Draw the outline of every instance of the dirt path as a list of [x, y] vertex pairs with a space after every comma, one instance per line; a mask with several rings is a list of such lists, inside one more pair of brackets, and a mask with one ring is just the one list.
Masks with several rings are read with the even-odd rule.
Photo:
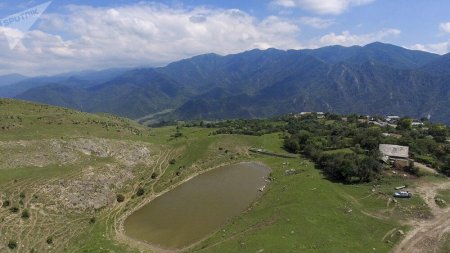
[[422, 196], [430, 208], [434, 216], [432, 219], [411, 222], [413, 229], [407, 233], [405, 237], [393, 250], [394, 253], [410, 253], [433, 252], [437, 252], [441, 238], [448, 232], [450, 231], [450, 207], [444, 208], [438, 207], [434, 200], [438, 190], [450, 188], [450, 181], [438, 184], [426, 183], [417, 188], [417, 192]]

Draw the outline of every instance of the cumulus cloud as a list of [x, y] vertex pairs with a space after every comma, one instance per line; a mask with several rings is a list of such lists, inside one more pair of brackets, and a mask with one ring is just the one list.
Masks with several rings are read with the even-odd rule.
[[356, 6], [365, 5], [375, 1], [376, 0], [273, 0], [272, 3], [276, 5], [288, 8], [300, 8], [320, 14], [329, 14], [336, 15], [340, 14], [344, 12], [350, 8]]
[[341, 45], [345, 46], [360, 45], [364, 45], [373, 42], [377, 41], [381, 41], [385, 39], [390, 37], [397, 36], [402, 32], [397, 29], [385, 29], [380, 31], [372, 33], [362, 34], [352, 34], [348, 31], [344, 31], [339, 34], [334, 33], [329, 33], [324, 35], [315, 41], [316, 46]]
[[[418, 43], [408, 47], [409, 48], [415, 50], [419, 50], [437, 54], [445, 54], [449, 52], [450, 50], [450, 40], [445, 41], [436, 43], [432, 43], [424, 44]], [[450, 22], [444, 22], [439, 24], [439, 30], [444, 33], [450, 33]]]
[[[450, 40], [449, 40], [441, 42], [435, 43], [422, 44], [420, 43], [407, 47], [411, 49], [425, 51], [438, 54], [445, 54], [449, 52], [450, 50]], [[449, 33], [450, 35], [450, 22], [444, 22], [439, 24], [439, 30], [444, 33]]]
[[447, 23], [440, 23], [439, 27], [441, 31], [445, 32], [446, 33], [450, 33], [450, 22], [445, 22]]
[[65, 14], [47, 14], [38, 25], [38, 29], [26, 34], [21, 44], [13, 52], [5, 47], [5, 41], [0, 38], [0, 68], [4, 72], [18, 71], [26, 69], [33, 74], [56, 73], [91, 68], [104, 68], [122, 66], [162, 65], [178, 59], [211, 52], [222, 54], [235, 53], [255, 48], [265, 49], [271, 47], [284, 49], [302, 48], [297, 39], [300, 31], [298, 24], [277, 16], [269, 16], [262, 20], [240, 10], [228, 9], [172, 7], [160, 4], [148, 3], [140, 3], [132, 5], [110, 8], [70, 5]]
[[445, 54], [449, 52], [450, 50], [450, 41], [446, 41], [448, 42], [435, 43], [427, 44], [415, 44], [409, 47], [410, 49], [417, 50], [425, 51], [438, 54]]
[[300, 19], [302, 24], [310, 26], [314, 28], [320, 29], [324, 29], [327, 28], [335, 23], [333, 19], [324, 19], [316, 17], [303, 17]]

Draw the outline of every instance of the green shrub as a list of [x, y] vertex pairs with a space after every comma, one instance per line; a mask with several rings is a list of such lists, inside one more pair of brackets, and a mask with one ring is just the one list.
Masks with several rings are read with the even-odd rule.
[[172, 137], [177, 138], [181, 137], [184, 135], [180, 132], [178, 132], [173, 135], [172, 136]]
[[4, 200], [6, 201], [3, 201], [2, 207], [5, 207], [3, 208], [9, 207], [11, 203], [10, 202], [9, 200]]
[[441, 172], [448, 176], [450, 176], [450, 155], [447, 155], [444, 160], [445, 161], [441, 168]]
[[15, 206], [13, 208], [12, 206], [9, 210], [13, 213], [18, 213], [19, 212], [19, 208]]
[[432, 167], [436, 167], [437, 163], [435, 159], [433, 157], [424, 155], [417, 155], [416, 157], [415, 155], [415, 160], [419, 162], [427, 165], [431, 165]]
[[151, 179], [156, 179], [158, 177], [158, 173], [154, 172], [153, 172], [151, 176]]
[[145, 191], [142, 187], [139, 187], [136, 193], [136, 196], [140, 196], [144, 195]]
[[116, 201], [120, 203], [123, 202], [125, 199], [124, 195], [120, 194], [118, 194], [116, 198], [118, 200]]
[[17, 248], [17, 242], [12, 240], [10, 240], [7, 245], [9, 249], [13, 250]]
[[28, 219], [30, 216], [29, 212], [26, 208], [25, 211], [24, 209], [21, 215], [22, 218], [24, 219]]
[[46, 240], [47, 244], [50, 244], [48, 245], [53, 244], [53, 238], [52, 237], [48, 237]]

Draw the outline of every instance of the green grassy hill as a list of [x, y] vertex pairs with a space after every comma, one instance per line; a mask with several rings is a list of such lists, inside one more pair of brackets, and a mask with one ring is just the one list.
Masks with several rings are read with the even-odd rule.
[[15, 140], [19, 139], [23, 140], [32, 139], [91, 136], [100, 137], [116, 138], [137, 139], [141, 136], [149, 134], [148, 128], [144, 128], [133, 121], [111, 115], [101, 114], [90, 114], [64, 108], [38, 104], [22, 101], [10, 99], [0, 99], [0, 140]]
[[[125, 237], [120, 230], [120, 224], [128, 214], [160, 192], [170, 189], [190, 177], [215, 166], [243, 161], [259, 161], [271, 167], [273, 179], [263, 197], [251, 206], [248, 211], [222, 227], [215, 233], [186, 251], [191, 252], [389, 252], [408, 229], [404, 222], [412, 218], [417, 219], [430, 216], [430, 210], [419, 196], [394, 203], [391, 197], [395, 186], [407, 184], [412, 189], [423, 182], [438, 182], [445, 179], [435, 176], [425, 176], [420, 179], [398, 175], [386, 177], [375, 184], [346, 185], [329, 181], [315, 168], [313, 163], [302, 157], [289, 159], [248, 152], [251, 147], [263, 148], [268, 151], [283, 154], [283, 134], [279, 132], [255, 136], [232, 134], [214, 134], [216, 128], [180, 127], [173, 126], [151, 129], [143, 127], [131, 121], [113, 116], [88, 114], [66, 109], [11, 100], [0, 100], [0, 252], [151, 252], [148, 248]], [[297, 174], [287, 174], [286, 170], [296, 170]]]

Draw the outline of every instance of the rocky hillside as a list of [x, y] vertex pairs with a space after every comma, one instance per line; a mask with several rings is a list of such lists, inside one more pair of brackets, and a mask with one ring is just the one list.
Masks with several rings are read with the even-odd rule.
[[0, 252], [6, 252], [10, 249], [19, 252], [61, 252], [86, 230], [90, 230], [102, 212], [109, 213], [119, 205], [118, 196], [126, 198], [134, 194], [136, 183], [144, 174], [150, 175], [160, 148], [144, 141], [152, 134], [148, 129], [138, 125], [131, 121], [113, 116], [87, 114], [67, 109], [12, 100], [0, 99]]

